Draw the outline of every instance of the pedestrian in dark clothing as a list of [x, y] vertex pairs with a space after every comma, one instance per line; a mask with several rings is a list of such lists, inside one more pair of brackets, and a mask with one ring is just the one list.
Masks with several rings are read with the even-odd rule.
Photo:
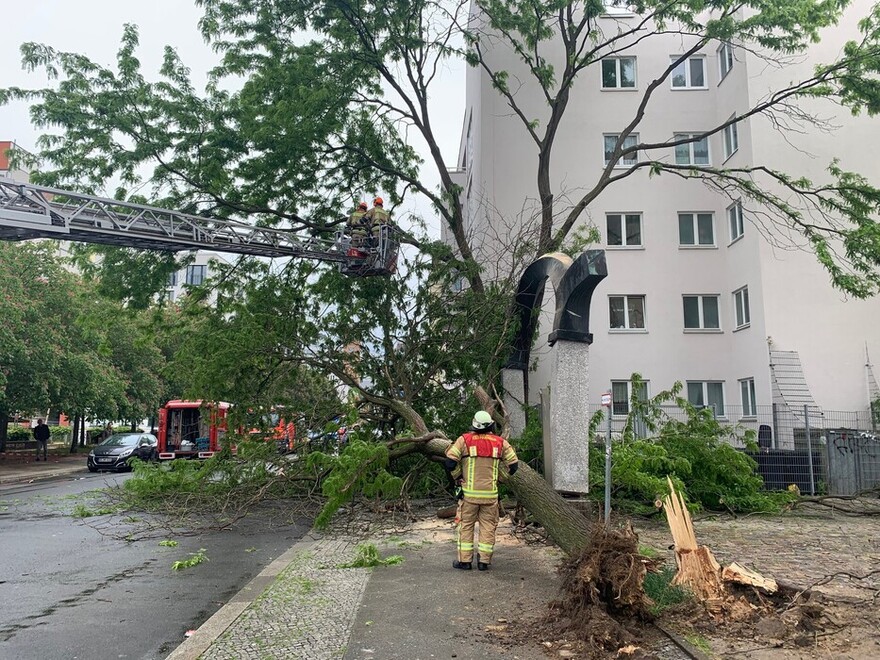
[[38, 422], [32, 431], [33, 436], [37, 442], [37, 453], [36, 460], [40, 461], [40, 452], [42, 449], [43, 460], [47, 462], [47, 447], [50, 436], [50, 428], [45, 424], [43, 419], [38, 419]]

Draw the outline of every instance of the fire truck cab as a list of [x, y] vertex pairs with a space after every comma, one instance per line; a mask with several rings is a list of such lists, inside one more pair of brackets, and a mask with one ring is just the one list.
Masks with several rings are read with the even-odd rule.
[[227, 431], [227, 414], [230, 407], [230, 403], [216, 402], [173, 400], [166, 403], [159, 411], [158, 451], [160, 460], [170, 460], [178, 458], [209, 458], [220, 450], [222, 441]]

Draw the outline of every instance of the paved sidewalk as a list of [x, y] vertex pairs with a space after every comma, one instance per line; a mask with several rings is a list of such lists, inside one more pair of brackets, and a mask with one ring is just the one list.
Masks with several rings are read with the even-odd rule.
[[525, 546], [510, 535], [507, 523], [500, 525], [496, 563], [489, 572], [454, 570], [451, 565], [454, 554], [451, 521], [424, 520], [397, 534], [374, 532], [360, 540], [377, 544], [383, 557], [396, 553], [404, 556], [403, 564], [365, 569], [338, 568], [354, 558], [358, 539], [351, 536], [312, 533], [277, 559], [170, 655], [167, 660], [261, 660], [388, 659], [413, 660], [444, 657], [537, 660], [544, 657], [539, 646], [509, 637], [517, 621], [530, 616], [556, 594], [558, 583], [555, 571], [558, 554], [545, 547]]
[[48, 461], [35, 461], [35, 450], [17, 450], [0, 453], [0, 484], [20, 483], [68, 476], [80, 473], [87, 474], [86, 459], [91, 447], [83, 447], [78, 454], [68, 455], [65, 448], [62, 454], [49, 454]]

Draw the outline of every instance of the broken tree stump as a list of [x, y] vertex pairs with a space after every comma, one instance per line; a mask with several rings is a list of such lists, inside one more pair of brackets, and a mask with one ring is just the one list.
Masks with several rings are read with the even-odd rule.
[[723, 598], [724, 590], [721, 580], [721, 567], [708, 548], [697, 544], [691, 516], [680, 494], [676, 490], [669, 479], [670, 495], [664, 498], [664, 510], [674, 540], [676, 563], [678, 570], [671, 584], [686, 586], [690, 590], [702, 601], [708, 601]]
[[686, 586], [711, 612], [724, 608], [723, 601], [729, 601], [732, 594], [729, 588], [731, 583], [752, 587], [768, 594], [775, 594], [780, 589], [775, 580], [734, 562], [722, 569], [708, 547], [698, 545], [693, 526], [693, 522], [682, 496], [676, 490], [671, 479], [667, 478], [671, 493], [663, 500], [665, 513], [674, 541], [675, 557], [678, 570], [671, 584]]

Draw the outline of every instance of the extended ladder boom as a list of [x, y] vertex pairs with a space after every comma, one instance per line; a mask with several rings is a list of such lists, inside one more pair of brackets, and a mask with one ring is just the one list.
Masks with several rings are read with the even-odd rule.
[[20, 183], [0, 176], [0, 240], [18, 240], [45, 238], [168, 251], [195, 250], [199, 249], [268, 257], [303, 257], [348, 264], [356, 260], [348, 251], [337, 246], [336, 241], [313, 239], [304, 240], [292, 233], [283, 230], [254, 226], [231, 220], [203, 217], [166, 209], [108, 199], [40, 186]]

